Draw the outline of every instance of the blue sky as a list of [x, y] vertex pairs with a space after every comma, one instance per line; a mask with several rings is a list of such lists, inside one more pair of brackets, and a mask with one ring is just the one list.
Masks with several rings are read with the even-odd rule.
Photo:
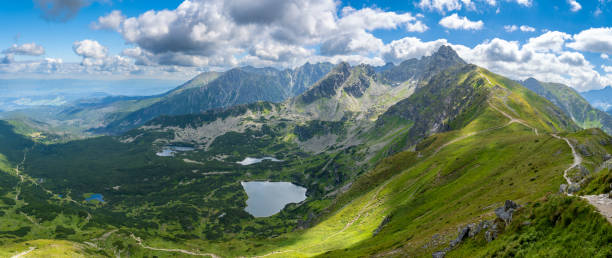
[[[560, 0], [548, 1], [526, 0], [370, 0], [336, 2], [332, 0], [235, 0], [231, 4], [220, 0], [162, 1], [127, 0], [25, 0], [0, 2], [0, 25], [3, 29], [0, 39], [0, 78], [97, 78], [168, 77], [177, 78], [188, 77], [205, 70], [221, 70], [240, 65], [294, 67], [304, 63], [321, 61], [382, 64], [429, 54], [442, 44], [450, 44], [466, 60], [515, 79], [522, 79], [532, 76], [542, 80], [562, 82], [580, 90], [600, 88], [612, 83], [612, 57], [612, 0]], [[54, 7], [59, 7], [60, 15], [52, 13]]]

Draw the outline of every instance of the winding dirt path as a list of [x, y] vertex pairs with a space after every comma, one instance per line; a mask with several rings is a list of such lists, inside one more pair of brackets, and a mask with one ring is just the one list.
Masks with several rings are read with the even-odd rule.
[[586, 200], [592, 205], [597, 208], [597, 209], [608, 221], [608, 222], [612, 223], [612, 199], [609, 198], [608, 194], [603, 194], [599, 195], [590, 195], [582, 196], [580, 197]]
[[[601, 215], [605, 217], [608, 222], [612, 223], [612, 199], [610, 199], [608, 194], [603, 194], [599, 195], [591, 195], [579, 196], [587, 201], [599, 211]], [[568, 183], [568, 187], [574, 184], [568, 176], [567, 173], [574, 168], [581, 164], [582, 164], [583, 159], [577, 152], [575, 148], [567, 138], [552, 134], [552, 136], [558, 139], [563, 140], [567, 143], [570, 148], [571, 148], [574, 160], [573, 164], [565, 170], [563, 176], [567, 183]], [[573, 196], [572, 194], [566, 191], [567, 196]]]
[[35, 247], [31, 247], [26, 251], [22, 252], [11, 257], [12, 258], [20, 258], [25, 256], [36, 249]]
[[137, 237], [133, 234], [131, 234], [131, 236], [134, 240], [138, 242], [139, 245], [143, 248], [156, 251], [171, 252], [176, 252], [190, 255], [195, 256], [208, 256], [214, 258], [219, 258], [221, 257], [211, 253], [201, 253], [180, 249], [171, 249], [157, 248], [144, 245], [141, 238]]
[[[568, 183], [568, 187], [573, 184], [571, 180], [568, 176], [567, 173], [582, 163], [582, 157], [576, 152], [575, 148], [567, 138], [563, 137], [561, 137], [555, 134], [551, 134], [553, 137], [565, 141], [571, 149], [573, 156], [573, 160], [574, 160], [573, 164], [564, 171], [563, 176], [567, 183]], [[569, 196], [572, 196], [572, 194], [568, 193]]]
[[539, 137], [539, 133], [537, 129], [537, 128], [531, 126], [524, 121], [520, 119], [518, 119], [508, 114], [491, 103], [489, 101], [490, 106], [497, 111], [509, 119], [511, 120], [506, 124], [509, 125], [513, 123], [518, 123], [529, 128], [533, 130], [537, 137], [538, 135]]

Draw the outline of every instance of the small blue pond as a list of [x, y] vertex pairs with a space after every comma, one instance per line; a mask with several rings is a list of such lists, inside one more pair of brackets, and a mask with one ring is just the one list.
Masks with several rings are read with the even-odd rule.
[[87, 201], [98, 200], [96, 201], [104, 202], [103, 195], [101, 194], [92, 194], [90, 197], [85, 199]]

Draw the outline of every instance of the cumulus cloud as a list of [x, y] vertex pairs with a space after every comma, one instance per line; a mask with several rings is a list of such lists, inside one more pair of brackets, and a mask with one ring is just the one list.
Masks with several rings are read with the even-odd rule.
[[[419, 7], [426, 10], [435, 10], [441, 12], [460, 10], [462, 7], [462, 1], [458, 0], [421, 0], [418, 4]], [[471, 0], [468, 0], [464, 2], [471, 4]]]
[[603, 59], [607, 59], [605, 60], [609, 59], [609, 56], [607, 54], [603, 53], [599, 56]]
[[534, 77], [538, 80], [563, 83], [581, 91], [601, 88], [612, 83], [610, 76], [603, 76], [594, 70], [594, 66], [579, 52], [564, 51], [563, 44], [569, 35], [558, 32], [549, 32], [533, 38], [523, 45], [516, 41], [508, 41], [497, 38], [482, 43], [472, 48], [460, 45], [453, 45], [461, 57], [470, 62], [486, 68], [495, 72], [514, 79], [525, 79], [529, 77]]
[[570, 5], [570, 9], [572, 12], [576, 12], [582, 9], [582, 7], [580, 3], [579, 3], [575, 0], [567, 0], [568, 4]]
[[140, 64], [157, 64], [166, 65], [227, 67], [242, 63], [267, 63], [273, 59], [278, 59], [280, 65], [292, 65], [306, 53], [314, 54], [316, 46], [320, 46], [320, 56], [338, 56], [365, 55], [379, 50], [385, 44], [371, 33], [376, 30], [402, 29], [409, 32], [424, 32], [429, 28], [420, 20], [423, 16], [414, 16], [409, 13], [400, 13], [384, 11], [376, 8], [363, 8], [358, 10], [347, 6], [338, 12], [338, 2], [331, 0], [268, 0], [258, 1], [186, 0], [174, 10], [149, 11], [135, 17], [125, 17], [117, 11], [100, 18], [93, 26], [97, 28], [113, 28], [123, 36], [127, 43], [134, 44], [139, 50], [139, 56], [131, 56]]
[[520, 5], [524, 5], [522, 6], [528, 7], [532, 6], [532, 0], [511, 0], [516, 2]]
[[572, 36], [566, 33], [557, 31], [549, 31], [537, 37], [530, 38], [525, 46], [526, 48], [534, 51], [543, 52], [552, 51], [556, 52], [561, 51], [566, 41], [572, 38]]
[[87, 40], [77, 41], [73, 43], [73, 50], [76, 54], [85, 58], [91, 58], [98, 59], [106, 57], [108, 50], [105, 46], [102, 46], [98, 41], [86, 39]]
[[523, 32], [535, 32], [536, 29], [532, 27], [525, 25], [518, 26], [516, 25], [506, 25], [505, 24], [504, 29], [506, 32], [513, 32], [519, 30]]
[[459, 16], [456, 13], [449, 16], [442, 18], [439, 22], [440, 25], [446, 28], [452, 29], [475, 30], [481, 30], [484, 24], [482, 21], [470, 21], [467, 17], [463, 17]]
[[610, 66], [602, 65], [601, 68], [607, 73], [612, 73], [612, 66]]
[[505, 25], [504, 28], [507, 32], [513, 32], [517, 30], [518, 30], [518, 26], [516, 25]]
[[91, 27], [94, 29], [98, 30], [102, 29], [117, 30], [125, 19], [125, 17], [122, 13], [122, 12], [118, 10], [115, 10], [106, 16], [99, 17], [97, 22], [92, 23]]
[[[480, 10], [476, 5], [481, 2], [485, 2], [489, 6], [498, 6], [498, 0], [419, 0], [416, 6], [424, 10], [431, 11], [435, 11], [443, 13], [454, 11], [458, 11], [464, 8], [471, 11], [475, 11]], [[520, 5], [527, 7], [530, 7], [532, 4], [532, 0], [506, 0], [506, 2], [515, 2]], [[495, 12], [498, 13], [499, 9]]]
[[36, 56], [40, 56], [45, 54], [45, 50], [42, 46], [38, 45], [35, 43], [27, 43], [20, 45], [14, 44], [9, 48], [5, 50], [2, 51], [3, 54], [23, 55]]
[[89, 0], [34, 0], [36, 7], [40, 9], [42, 12], [41, 16], [45, 19], [51, 21], [55, 21], [64, 22], [74, 18], [80, 9], [90, 4]]
[[593, 28], [585, 30], [573, 36], [574, 42], [568, 43], [567, 46], [576, 50], [609, 54], [612, 54], [612, 26], [607, 28]]
[[535, 28], [525, 25], [521, 25], [523, 26], [520, 26], [520, 30], [524, 32], [535, 32]]
[[392, 41], [388, 45], [384, 46], [382, 52], [382, 56], [386, 62], [390, 62], [399, 63], [407, 59], [416, 58], [433, 54], [440, 46], [449, 44], [446, 39], [441, 39], [433, 41], [425, 42], [421, 41], [421, 39], [413, 37], [406, 37], [401, 39]]

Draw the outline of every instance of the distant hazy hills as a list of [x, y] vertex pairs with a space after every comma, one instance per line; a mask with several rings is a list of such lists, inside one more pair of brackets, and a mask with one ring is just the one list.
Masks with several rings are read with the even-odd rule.
[[[576, 91], [570, 87], [562, 84], [541, 82], [530, 77], [529, 79], [519, 82], [526, 87], [549, 100], [564, 111], [566, 115], [573, 119], [575, 123], [584, 128], [600, 128], [608, 133], [612, 133], [612, 115], [592, 107], [588, 102], [595, 103], [595, 101], [588, 101], [584, 98]], [[589, 95], [593, 99], [599, 98], [603, 101], [608, 101], [612, 102], [612, 88], [605, 88], [604, 90], [589, 92], [584, 96]], [[610, 97], [606, 98], [605, 95], [607, 89]]]
[[598, 90], [594, 90], [581, 93], [583, 97], [587, 100], [595, 107], [599, 109], [604, 110], [612, 114], [612, 86], [606, 86], [608, 87]]

